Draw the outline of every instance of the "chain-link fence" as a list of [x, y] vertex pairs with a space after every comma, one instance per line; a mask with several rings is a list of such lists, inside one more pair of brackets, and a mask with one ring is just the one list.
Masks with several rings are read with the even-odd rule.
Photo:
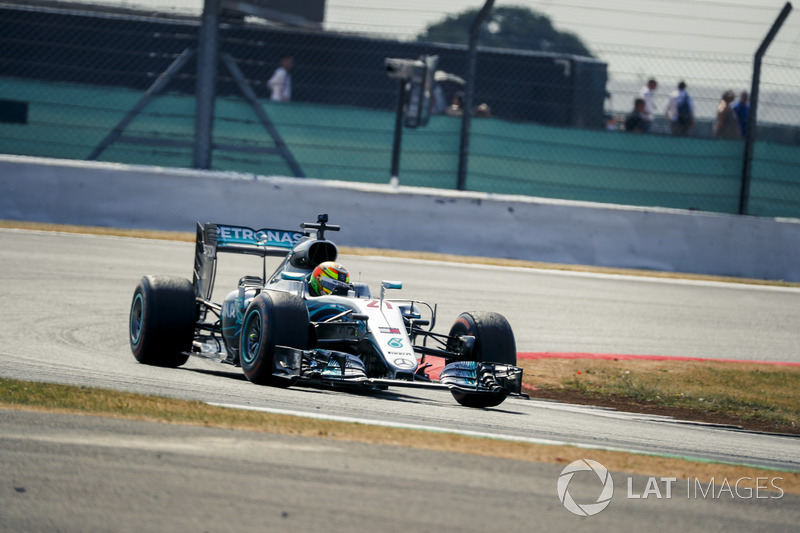
[[[744, 140], [715, 138], [716, 108], [725, 89], [748, 90], [753, 58], [607, 46], [593, 48], [598, 58], [501, 49], [479, 49], [473, 101], [479, 106], [472, 119], [466, 189], [479, 191], [736, 213], [740, 202]], [[437, 55], [439, 68], [428, 126], [403, 130], [399, 174], [400, 184], [453, 189], [457, 185], [462, 110], [453, 106], [463, 94], [467, 67], [467, 47], [287, 27], [223, 12], [220, 24], [211, 168], [263, 175], [290, 175], [379, 183], [389, 181], [400, 82], [385, 75], [384, 59]], [[195, 131], [199, 11], [158, 15], [111, 3], [90, 5], [54, 0], [34, 2], [0, 2], [0, 153], [179, 167], [192, 167], [196, 144]], [[795, 62], [768, 56], [764, 60], [749, 214], [800, 217], [800, 152], [798, 91], [800, 68]], [[696, 122], [687, 137], [673, 137], [664, 115], [670, 93], [683, 78], [695, 102]], [[650, 134], [638, 135], [622, 130], [639, 91], [650, 77], [657, 78], [656, 117]], [[286, 56], [292, 57], [290, 102], [272, 101], [268, 81]], [[641, 71], [642, 60], [654, 67]]]

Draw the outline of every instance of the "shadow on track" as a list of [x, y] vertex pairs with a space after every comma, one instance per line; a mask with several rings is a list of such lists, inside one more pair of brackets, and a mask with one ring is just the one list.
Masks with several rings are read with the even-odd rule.
[[[302, 391], [307, 393], [320, 394], [332, 392], [372, 398], [381, 401], [401, 402], [420, 405], [439, 405], [443, 402], [438, 399], [433, 400], [428, 398], [422, 398], [393, 389], [371, 386], [338, 386], [309, 382], [299, 382], [291, 386], [291, 390]], [[231, 371], [206, 369], [202, 368], [190, 368], [182, 367], [180, 370], [218, 377], [230, 379], [242, 382], [248, 382], [246, 376], [233, 366]], [[482, 411], [491, 411], [514, 415], [523, 415], [523, 412], [507, 410], [498, 407], [494, 408], [481, 408]], [[454, 401], [448, 390], [440, 391], [442, 399], [448, 405]], [[466, 406], [465, 409], [474, 409]]]

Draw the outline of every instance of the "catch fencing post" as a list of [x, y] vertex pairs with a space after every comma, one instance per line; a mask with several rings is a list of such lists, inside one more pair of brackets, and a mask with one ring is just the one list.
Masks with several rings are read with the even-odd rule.
[[486, 2], [474, 20], [470, 29], [468, 55], [468, 71], [466, 80], [465, 95], [460, 138], [459, 161], [457, 184], [457, 190], [466, 190], [466, 184], [469, 149], [469, 142], [474, 89], [476, 73], [477, 51], [477, 43], [481, 24], [489, 14], [494, 4], [494, 0], [486, 0]]
[[193, 168], [206, 169], [211, 168], [214, 111], [216, 94], [217, 63], [219, 36], [219, 21], [221, 9], [221, 0], [204, 0], [204, 5], [198, 39], [197, 78], [195, 95], [196, 103], [193, 159]]
[[755, 54], [750, 97], [750, 110], [748, 118], [742, 172], [742, 177], [739, 208], [739, 214], [744, 215], [748, 214], [748, 209], [752, 171], [752, 160], [756, 136], [757, 116], [761, 65], [762, 59], [771, 43], [792, 9], [791, 3], [787, 2], [762, 43]]

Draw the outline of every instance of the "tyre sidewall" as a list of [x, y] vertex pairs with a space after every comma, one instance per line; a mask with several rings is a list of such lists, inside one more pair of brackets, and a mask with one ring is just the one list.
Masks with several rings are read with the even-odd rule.
[[[136, 287], [131, 305], [131, 310], [129, 318], [129, 339], [132, 352], [138, 362], [148, 364], [146, 355], [150, 344], [150, 323], [153, 319], [153, 313], [150, 294], [151, 294], [151, 284], [148, 277], [144, 277]], [[138, 335], [134, 335], [134, 318], [141, 314], [140, 323], [138, 326]], [[137, 310], [137, 302], [140, 304]], [[135, 310], [138, 311], [135, 316]]]
[[[240, 363], [245, 376], [252, 382], [261, 383], [272, 373], [272, 358], [275, 346], [272, 337], [273, 323], [273, 306], [271, 298], [267, 295], [258, 295], [251, 303], [246, 311], [242, 325], [240, 344]], [[257, 320], [260, 333], [259, 338], [252, 341], [258, 343], [257, 350], [252, 351], [250, 342], [247, 337], [253, 320]]]
[[[273, 359], [276, 346], [285, 346], [303, 350], [308, 347], [310, 324], [307, 309], [302, 299], [293, 294], [276, 291], [266, 291], [256, 296], [249, 305], [243, 319], [240, 341], [240, 363], [245, 376], [254, 383], [281, 386], [286, 384], [286, 379], [273, 378]], [[252, 347], [248, 340], [251, 322], [255, 320], [259, 321], [260, 333], [257, 347]]]

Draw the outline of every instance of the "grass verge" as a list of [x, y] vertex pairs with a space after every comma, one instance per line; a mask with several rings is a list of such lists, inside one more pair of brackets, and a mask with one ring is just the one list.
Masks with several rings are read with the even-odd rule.
[[473, 437], [449, 433], [382, 427], [216, 407], [204, 403], [85, 387], [22, 381], [0, 378], [0, 409], [32, 410], [101, 416], [139, 420], [193, 425], [362, 442], [384, 445], [405, 446], [444, 452], [470, 454], [536, 462], [567, 464], [586, 457], [599, 461], [611, 471], [681, 479], [695, 478], [707, 483], [711, 478], [743, 479], [748, 477], [753, 482], [740, 484], [756, 489], [757, 478], [779, 477], [778, 486], [787, 493], [800, 495], [800, 472], [784, 472], [745, 466], [669, 457], [599, 450], [591, 450], [570, 446], [534, 444]]
[[544, 358], [535, 360], [520, 360], [519, 364], [523, 367], [526, 390], [534, 397], [612, 407], [622, 410], [667, 415], [682, 419], [740, 426], [747, 429], [800, 435], [800, 367], [752, 363], [720, 362], [571, 359]]

